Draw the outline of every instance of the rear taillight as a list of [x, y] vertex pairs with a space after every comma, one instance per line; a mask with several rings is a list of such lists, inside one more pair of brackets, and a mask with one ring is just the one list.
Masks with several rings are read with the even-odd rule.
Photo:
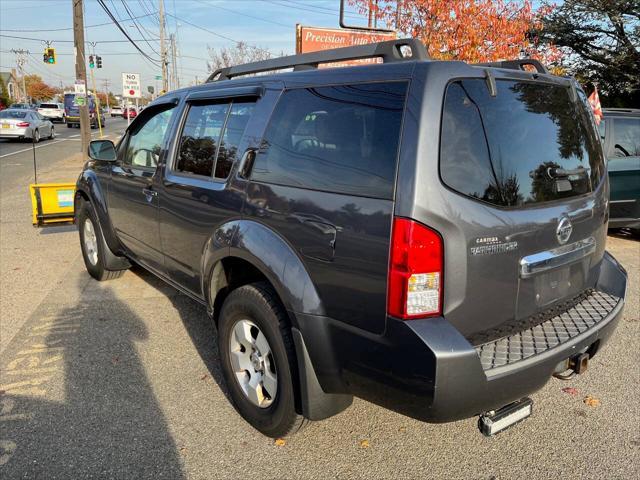
[[28, 127], [29, 127], [30, 124], [27, 122], [20, 122], [15, 125], [18, 127], [23, 127], [21, 128]]
[[393, 225], [389, 272], [387, 292], [387, 309], [389, 315], [404, 319], [420, 318], [440, 315], [442, 311], [443, 251], [442, 239], [437, 232], [417, 222], [402, 218], [394, 218]]

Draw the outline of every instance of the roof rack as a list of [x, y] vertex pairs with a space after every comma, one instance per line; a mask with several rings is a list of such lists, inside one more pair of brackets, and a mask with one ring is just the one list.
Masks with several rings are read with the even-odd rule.
[[548, 74], [549, 72], [547, 68], [543, 64], [537, 60], [533, 59], [518, 59], [514, 60], [510, 60], [494, 62], [481, 63], [473, 64], [476, 66], [482, 66], [500, 68], [512, 69], [526, 71], [524, 67], [527, 66], [533, 66], [538, 73]]
[[314, 69], [320, 64], [369, 58], [382, 58], [384, 63], [420, 60], [425, 60], [429, 59], [425, 46], [420, 40], [407, 38], [362, 45], [320, 51], [288, 56], [223, 68], [215, 71], [207, 78], [206, 83], [231, 79], [238, 76], [291, 68], [295, 71]]

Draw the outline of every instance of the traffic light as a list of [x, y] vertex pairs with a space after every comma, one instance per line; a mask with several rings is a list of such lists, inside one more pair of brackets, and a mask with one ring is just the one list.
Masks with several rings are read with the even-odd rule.
[[45, 63], [49, 63], [49, 60], [48, 49], [45, 49], [43, 56], [43, 62]]
[[102, 68], [102, 60], [100, 56], [96, 56], [96, 64], [97, 68]]
[[91, 55], [89, 57], [89, 66], [92, 70], [93, 69], [95, 65], [94, 62], [94, 57], [95, 56]]
[[48, 48], [46, 49], [47, 53], [46, 54], [48, 58], [48, 63], [50, 64], [54, 64], [56, 63], [55, 50], [54, 48]]

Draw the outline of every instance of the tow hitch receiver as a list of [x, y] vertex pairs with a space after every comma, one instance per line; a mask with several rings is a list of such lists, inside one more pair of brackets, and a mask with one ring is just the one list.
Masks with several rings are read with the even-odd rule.
[[492, 436], [504, 430], [509, 427], [522, 421], [531, 415], [532, 411], [533, 402], [530, 398], [526, 397], [522, 399], [505, 406], [497, 410], [487, 412], [479, 416], [478, 426], [482, 434], [486, 436]]

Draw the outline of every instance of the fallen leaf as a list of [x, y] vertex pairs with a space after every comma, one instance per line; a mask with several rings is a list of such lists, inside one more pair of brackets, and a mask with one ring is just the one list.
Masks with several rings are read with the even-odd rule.
[[284, 439], [280, 438], [279, 438], [275, 440], [274, 444], [277, 446], [281, 447], [285, 446], [286, 442]]
[[588, 395], [584, 398], [583, 402], [587, 405], [591, 407], [596, 407], [600, 405], [600, 400], [590, 395]]
[[16, 267], [12, 269], [14, 270], [12, 271], [17, 271], [22, 269], [20, 267]]
[[406, 427], [399, 427], [398, 431], [400, 432], [404, 432], [406, 431]]
[[369, 448], [370, 445], [368, 440], [364, 439], [365, 440], [361, 440], [360, 443], [361, 448]]
[[181, 454], [184, 454], [182, 455], [186, 454], [187, 449], [185, 448], [187, 447], [181, 447], [179, 450]]
[[208, 375], [206, 374], [205, 374], [201, 376], [200, 379], [201, 380], [203, 381], [207, 379]]
[[7, 392], [5, 390], [0, 390], [0, 395], [3, 395]]
[[120, 357], [116, 356], [112, 358], [112, 363], [115, 364], [119, 362], [119, 358]]
[[562, 388], [562, 392], [566, 393], [573, 396], [577, 395], [579, 392], [576, 388], [572, 387], [564, 387], [566, 388]]

